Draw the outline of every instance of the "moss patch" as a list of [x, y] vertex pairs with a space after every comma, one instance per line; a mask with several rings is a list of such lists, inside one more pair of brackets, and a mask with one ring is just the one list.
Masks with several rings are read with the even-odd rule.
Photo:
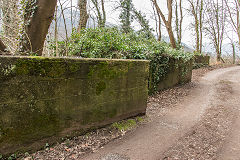
[[118, 66], [113, 64], [114, 63], [108, 62], [100, 62], [99, 64], [90, 67], [90, 72], [88, 73], [88, 77], [91, 78], [95, 78], [111, 80], [112, 79], [117, 78], [128, 72], [129, 63], [126, 63], [126, 66], [122, 65]]
[[98, 95], [102, 94], [100, 93], [106, 89], [106, 83], [104, 81], [100, 81], [102, 82], [97, 83], [96, 90], [96, 94]]
[[137, 124], [136, 120], [132, 119], [129, 119], [129, 120], [118, 122], [113, 123], [112, 126], [113, 127], [119, 130], [120, 131], [125, 131], [130, 129], [131, 128], [132, 128], [137, 125]]

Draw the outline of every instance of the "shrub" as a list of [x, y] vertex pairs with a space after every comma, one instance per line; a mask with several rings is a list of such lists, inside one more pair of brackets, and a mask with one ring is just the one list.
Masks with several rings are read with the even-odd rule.
[[[148, 36], [141, 32], [131, 32], [127, 34], [126, 33], [122, 33], [119, 29], [115, 28], [99, 28], [93, 29], [86, 29], [79, 32], [74, 30], [71, 36], [67, 45], [68, 55], [81, 57], [86, 58], [110, 58], [133, 59], [148, 59], [156, 55], [154, 54], [160, 55], [164, 53], [176, 58], [181, 58], [179, 57], [185, 58], [185, 56], [189, 57], [184, 51], [180, 49], [181, 50], [172, 49], [169, 44], [163, 42], [159, 42], [153, 38], [147, 38]], [[65, 41], [59, 41], [59, 51], [61, 55], [65, 55], [66, 50]], [[55, 42], [50, 46], [50, 48], [56, 50]]]

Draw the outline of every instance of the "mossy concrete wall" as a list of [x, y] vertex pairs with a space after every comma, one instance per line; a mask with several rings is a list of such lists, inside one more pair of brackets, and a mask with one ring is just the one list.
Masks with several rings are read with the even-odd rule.
[[0, 154], [5, 155], [19, 151], [26, 151], [38, 149], [48, 143], [56, 142], [59, 138], [64, 136], [82, 133], [91, 128], [99, 127], [119, 120], [145, 113], [148, 94], [149, 61], [119, 60], [60, 58], [22, 57], [0, 57]]
[[208, 66], [210, 63], [210, 56], [204, 55], [195, 55], [194, 58], [194, 68], [199, 68], [203, 66]]
[[162, 78], [162, 79], [158, 84], [157, 90], [159, 91], [162, 90], [167, 89], [180, 84], [184, 84], [190, 82], [192, 78], [192, 72], [193, 64], [193, 60], [184, 61], [180, 59], [170, 58], [168, 64], [168, 68], [166, 71], [166, 72]]

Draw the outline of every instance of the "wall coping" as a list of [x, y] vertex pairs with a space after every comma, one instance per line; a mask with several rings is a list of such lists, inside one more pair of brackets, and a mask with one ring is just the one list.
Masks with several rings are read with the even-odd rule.
[[21, 56], [5, 55], [0, 55], [0, 58], [18, 58], [33, 59], [37, 59], [41, 60], [42, 59], [59, 60], [64, 60], [64, 59], [68, 60], [72, 60], [89, 61], [113, 61], [118, 62], [116, 61], [122, 62], [126, 61], [127, 62], [150, 62], [149, 60], [133, 59], [115, 59], [99, 58], [89, 58], [73, 57], [68, 57], [70, 56], [62, 57], [52, 57], [36, 56]]

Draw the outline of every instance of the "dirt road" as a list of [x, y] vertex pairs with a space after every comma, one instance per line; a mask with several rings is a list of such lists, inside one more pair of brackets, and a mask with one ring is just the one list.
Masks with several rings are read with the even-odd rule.
[[85, 155], [84, 160], [140, 160], [181, 159], [209, 159], [236, 160], [240, 159], [240, 66], [236, 66], [230, 68], [220, 69], [210, 72], [200, 79], [199, 83], [190, 91], [189, 95], [173, 107], [162, 109], [160, 104], [156, 104], [158, 108], [153, 115], [149, 118], [151, 121], [141, 126], [121, 139], [113, 141], [95, 153]]

